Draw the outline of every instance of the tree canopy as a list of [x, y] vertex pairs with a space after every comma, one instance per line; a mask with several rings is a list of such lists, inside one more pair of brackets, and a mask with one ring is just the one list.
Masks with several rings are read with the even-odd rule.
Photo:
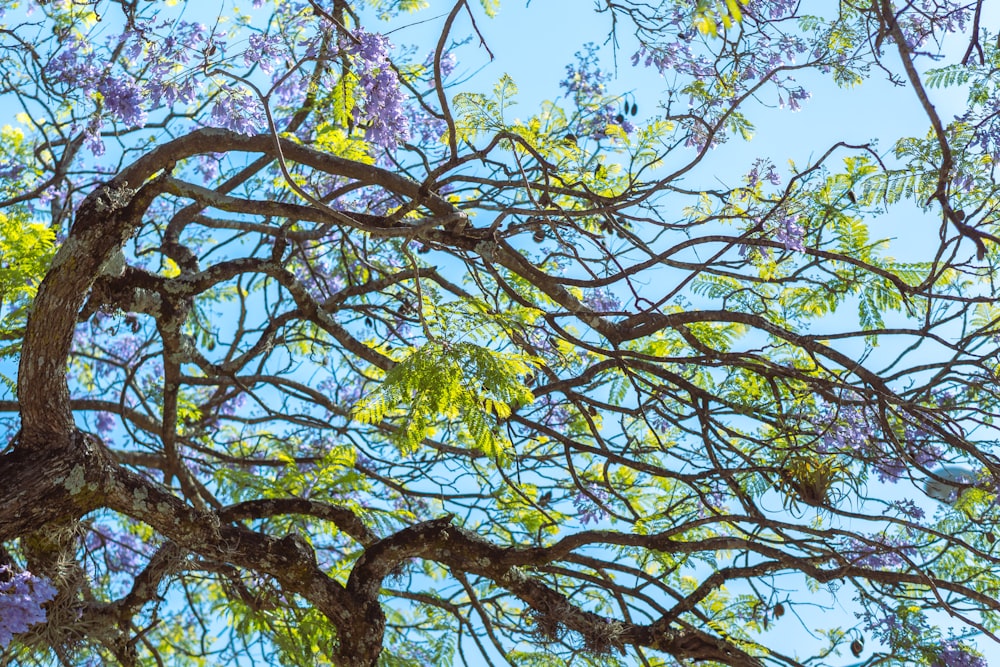
[[[576, 58], [557, 64], [546, 100], [526, 99], [505, 63], [548, 60], [544, 42], [499, 49], [498, 11], [550, 22], [552, 5], [493, 0], [270, 0], [184, 4], [114, 0], [4, 0], [0, 48], [0, 361], [4, 447], [0, 453], [0, 665], [729, 665], [907, 665], [983, 667], [1000, 652], [998, 391], [1000, 222], [1000, 19], [983, 0], [680, 0], [576, 2], [550, 31], [579, 40]], [[804, 146], [781, 143], [781, 123], [823, 89], [832, 105]], [[836, 103], [867, 89], [892, 91], [892, 103], [851, 115]], [[898, 135], [870, 134], [868, 120], [900, 118]]]

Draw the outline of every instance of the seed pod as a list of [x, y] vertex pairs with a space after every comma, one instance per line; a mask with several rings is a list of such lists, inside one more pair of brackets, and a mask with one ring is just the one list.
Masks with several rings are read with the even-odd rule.
[[538, 230], [534, 232], [532, 239], [537, 243], [540, 243], [544, 241], [546, 237], [545, 232], [541, 230]]
[[987, 531], [984, 536], [988, 543], [992, 544], [995, 542], [996, 538], [992, 532], [991, 531]]
[[857, 199], [853, 189], [849, 189], [847, 192], [847, 196], [851, 203], [856, 205], [857, 203]]
[[615, 116], [615, 121], [618, 125], [622, 125], [624, 122], [624, 117], [621, 113]]
[[592, 416], [597, 416], [598, 412], [596, 408], [593, 406], [588, 406], [587, 410], [589, 415]]
[[564, 141], [568, 143], [576, 144], [577, 140], [577, 136], [575, 134], [571, 133], [567, 133], [564, 138]]
[[785, 611], [784, 607], [782, 603], [777, 603], [773, 608], [772, 612], [775, 619], [779, 619], [784, 615]]
[[862, 653], [864, 648], [864, 642], [860, 639], [856, 639], [851, 643], [850, 648], [851, 652], [854, 657], [860, 657]]
[[631, 114], [632, 116], [636, 116], [638, 111], [637, 103], [633, 102], [631, 110]]

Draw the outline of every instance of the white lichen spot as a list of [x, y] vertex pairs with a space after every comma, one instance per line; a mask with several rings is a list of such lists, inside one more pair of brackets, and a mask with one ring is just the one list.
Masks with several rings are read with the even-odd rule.
[[81, 492], [86, 487], [85, 468], [81, 465], [75, 465], [65, 479], [64, 484], [71, 494], [75, 495]]
[[100, 213], [108, 212], [112, 212], [126, 208], [129, 204], [137, 191], [128, 187], [128, 183], [124, 182], [122, 186], [116, 188], [104, 186], [99, 192], [95, 202], [95, 210]]
[[136, 508], [142, 510], [149, 509], [146, 501], [148, 497], [148, 491], [143, 487], [138, 487], [133, 492], [133, 501]]

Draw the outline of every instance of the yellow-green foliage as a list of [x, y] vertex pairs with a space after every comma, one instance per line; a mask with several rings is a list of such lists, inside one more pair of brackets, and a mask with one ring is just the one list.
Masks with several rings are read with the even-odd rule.
[[533, 359], [525, 355], [500, 353], [471, 343], [457, 343], [429, 343], [416, 350], [387, 374], [381, 386], [356, 404], [354, 414], [359, 421], [374, 424], [388, 419], [393, 421], [396, 428], [393, 438], [403, 452], [413, 451], [425, 437], [431, 436], [439, 426], [449, 422], [458, 426], [457, 437], [493, 456], [501, 455], [505, 440], [498, 428], [500, 421], [510, 416], [512, 407], [530, 403], [534, 397], [521, 379], [532, 370]]
[[[29, 305], [50, 262], [54, 251], [54, 233], [42, 224], [29, 222], [27, 214], [12, 208], [9, 212], [0, 212], [0, 336], [12, 343], [0, 345], [0, 358], [17, 354], [20, 349], [20, 331], [24, 325]], [[13, 388], [13, 380], [0, 373], [0, 381]]]
[[33, 297], [38, 285], [48, 266], [54, 250], [54, 233], [42, 224], [29, 222], [26, 214], [14, 211], [8, 213], [0, 211], [0, 255], [3, 259], [0, 269], [0, 296], [6, 304], [22, 304]]

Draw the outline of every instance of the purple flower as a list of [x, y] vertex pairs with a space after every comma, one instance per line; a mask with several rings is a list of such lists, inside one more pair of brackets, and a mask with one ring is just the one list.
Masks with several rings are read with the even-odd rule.
[[852, 561], [852, 565], [874, 569], [899, 568], [904, 568], [908, 566], [907, 557], [916, 553], [916, 549], [913, 545], [903, 542], [901, 538], [897, 538], [880, 535], [875, 535], [864, 541], [852, 538], [841, 552]]
[[141, 107], [142, 101], [142, 93], [135, 81], [116, 76], [105, 77], [98, 85], [97, 90], [102, 94], [104, 107], [116, 118], [131, 127], [140, 127], [146, 124], [146, 111]]
[[342, 45], [342, 50], [352, 58], [361, 91], [360, 104], [352, 110], [355, 121], [367, 124], [366, 139], [383, 147], [390, 148], [408, 140], [410, 136], [409, 121], [404, 109], [404, 99], [399, 78], [390, 60], [391, 43], [386, 36], [359, 29], [353, 32], [354, 39], [344, 39]]
[[245, 65], [259, 64], [262, 71], [269, 74], [274, 71], [276, 62], [281, 60], [282, 52], [281, 48], [282, 42], [280, 36], [255, 33], [249, 37], [249, 48], [244, 52], [243, 60]]
[[85, 543], [88, 553], [94, 554], [102, 550], [104, 562], [111, 572], [126, 574], [134, 573], [140, 567], [149, 556], [150, 547], [132, 534], [122, 529], [99, 524], [95, 524], [90, 532], [86, 535]]
[[578, 513], [578, 517], [583, 525], [587, 525], [591, 523], [597, 523], [607, 516], [607, 511], [600, 505], [608, 499], [608, 493], [600, 487], [594, 484], [587, 482], [587, 493], [580, 492], [573, 498], [572, 503]]
[[241, 134], [250, 135], [255, 133], [266, 124], [266, 117], [259, 100], [250, 92], [239, 89], [223, 89], [217, 96], [211, 112], [211, 121], [212, 125], [229, 129]]
[[[800, 87], [787, 89], [788, 97], [788, 105], [791, 111], [796, 112], [801, 109], [801, 102], [808, 100], [812, 94]], [[781, 107], [785, 106], [782, 102]], [[779, 95], [779, 100], [781, 99]]]
[[246, 401], [246, 394], [242, 393], [239, 393], [225, 401], [219, 406], [218, 411], [219, 415], [233, 416], [239, 413]]
[[957, 640], [953, 639], [949, 639], [942, 643], [940, 651], [936, 660], [931, 665], [931, 667], [988, 667], [988, 663], [981, 657], [973, 654]]
[[12, 575], [10, 569], [4, 565], [0, 570], [0, 580], [10, 576], [9, 581], [0, 581], [0, 648], [6, 648], [10, 643], [14, 634], [26, 632], [32, 625], [46, 621], [46, 612], [41, 606], [55, 597], [58, 591], [47, 579], [36, 577], [26, 570]]
[[606, 288], [599, 290], [595, 290], [584, 296], [582, 302], [590, 309], [598, 313], [607, 314], [620, 311], [622, 307], [618, 298]]
[[[775, 186], [781, 185], [781, 177], [777, 172], [775, 166], [768, 160], [764, 158], [757, 158], [754, 162], [752, 167], [746, 178], [748, 187], [753, 188], [763, 179]], [[763, 175], [760, 174], [763, 170]]]
[[99, 411], [96, 416], [96, 426], [98, 433], [103, 437], [105, 437], [112, 432], [116, 425], [116, 421], [113, 414], [103, 411]]
[[882, 614], [877, 616], [870, 611], [858, 615], [863, 621], [865, 629], [880, 641], [894, 648], [902, 646], [911, 646], [915, 638], [926, 635], [929, 629], [926, 619], [920, 611], [912, 611], [904, 607], [896, 610], [882, 608]]
[[743, 10], [747, 15], [763, 18], [766, 12], [768, 19], [778, 19], [786, 17], [792, 14], [798, 5], [800, 0], [751, 0]]
[[617, 125], [626, 133], [632, 133], [636, 128], [626, 117], [631, 114], [624, 110], [618, 111], [618, 101], [607, 98], [607, 84], [611, 78], [611, 74], [603, 72], [599, 66], [596, 45], [587, 43], [583, 51], [576, 53], [577, 63], [566, 67], [566, 77], [560, 82], [560, 86], [569, 93], [578, 109], [578, 121], [573, 129], [575, 134], [582, 137], [586, 136], [598, 141], [609, 137], [608, 126]]
[[907, 499], [892, 502], [889, 506], [907, 517], [918, 520], [924, 518], [925, 512], [923, 509], [916, 505], [914, 501]]
[[105, 147], [101, 135], [101, 131], [103, 124], [100, 117], [94, 117], [88, 124], [84, 132], [84, 143], [95, 157], [103, 156], [105, 152]]
[[775, 232], [775, 239], [784, 244], [786, 249], [801, 252], [805, 250], [803, 241], [805, 232], [804, 227], [798, 223], [799, 215], [790, 215], [782, 217]]

